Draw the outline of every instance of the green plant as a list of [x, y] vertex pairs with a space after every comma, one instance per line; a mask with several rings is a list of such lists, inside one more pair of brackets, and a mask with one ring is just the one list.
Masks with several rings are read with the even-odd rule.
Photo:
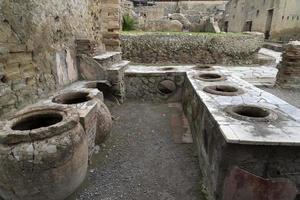
[[124, 31], [131, 31], [136, 29], [136, 27], [137, 23], [135, 19], [128, 14], [127, 14], [123, 16], [123, 20], [122, 29]]

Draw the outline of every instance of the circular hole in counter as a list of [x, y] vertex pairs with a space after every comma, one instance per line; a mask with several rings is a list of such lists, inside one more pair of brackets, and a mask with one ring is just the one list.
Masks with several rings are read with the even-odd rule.
[[211, 71], [215, 69], [211, 66], [209, 65], [199, 65], [201, 64], [197, 65], [191, 69], [194, 69], [192, 70], [203, 71]]
[[225, 109], [226, 112], [233, 117], [240, 120], [251, 121], [264, 122], [275, 121], [278, 117], [278, 115], [273, 111], [267, 108], [257, 106], [253, 105], [238, 105], [234, 106], [230, 106], [226, 108]]
[[214, 85], [210, 86], [205, 86], [203, 90], [208, 93], [217, 95], [226, 96], [235, 96], [240, 95], [244, 93], [244, 90], [235, 86], [227, 85]]
[[52, 102], [62, 104], [77, 104], [86, 102], [92, 99], [89, 95], [89, 93], [87, 92], [71, 92], [67, 93], [61, 94], [57, 96], [52, 99]]
[[195, 78], [202, 81], [209, 82], [213, 82], [222, 81], [226, 80], [226, 77], [220, 74], [214, 73], [202, 73], [197, 75], [196, 74]]

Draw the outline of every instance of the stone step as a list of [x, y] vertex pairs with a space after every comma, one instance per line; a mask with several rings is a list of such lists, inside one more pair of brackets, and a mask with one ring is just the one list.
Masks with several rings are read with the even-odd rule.
[[107, 69], [109, 68], [116, 63], [121, 62], [122, 60], [122, 54], [121, 52], [117, 52], [111, 51], [112, 52], [107, 52], [93, 57], [98, 63], [102, 65], [103, 68]]
[[116, 70], [118, 71], [121, 70], [125, 71], [127, 69], [130, 62], [131, 61], [123, 60], [119, 62], [114, 64], [109, 68], [107, 69], [111, 71]]
[[281, 52], [283, 51], [283, 47], [282, 44], [279, 43], [265, 42], [263, 45], [264, 48], [270, 49], [277, 52]]
[[120, 37], [120, 33], [118, 32], [105, 32], [107, 33], [103, 33], [103, 38], [106, 39], [119, 39]]

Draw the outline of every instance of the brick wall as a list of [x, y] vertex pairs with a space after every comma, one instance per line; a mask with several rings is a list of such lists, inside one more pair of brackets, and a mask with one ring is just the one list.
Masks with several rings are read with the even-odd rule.
[[66, 85], [78, 80], [76, 52], [76, 46], [75, 41], [79, 39], [87, 39], [96, 44], [98, 52], [102, 53], [106, 51], [105, 48], [111, 49], [119, 48], [118, 31], [120, 27], [119, 4], [119, 0], [83, 0], [63, 1], [59, 0], [43, 1], [42, 4], [40, 0], [22, 1], [16, 1], [4, 0], [0, 2], [0, 113], [0, 117], [21, 107], [34, 102], [39, 98], [46, 97], [53, 91], [58, 90]]
[[[2, 22], [0, 26], [0, 73], [1, 77], [0, 86], [0, 116], [9, 112], [13, 111], [17, 108], [23, 105], [34, 101], [34, 99], [38, 98], [40, 92], [38, 88], [39, 83], [41, 80], [37, 73], [38, 67], [33, 60], [33, 51], [31, 47], [21, 42], [18, 37], [13, 31], [7, 22]], [[51, 79], [51, 74], [44, 74], [44, 76], [48, 76], [48, 85], [54, 86], [54, 81], [53, 76]]]

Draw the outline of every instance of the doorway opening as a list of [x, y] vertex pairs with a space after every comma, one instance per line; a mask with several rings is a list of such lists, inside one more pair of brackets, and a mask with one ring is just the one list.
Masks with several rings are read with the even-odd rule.
[[273, 16], [274, 10], [272, 9], [270, 10], [268, 10], [268, 14], [266, 23], [265, 34], [265, 39], [269, 39], [271, 35], [270, 36], [271, 31]]
[[228, 32], [229, 24], [229, 22], [227, 21], [225, 21], [224, 26], [224, 32]]
[[251, 32], [252, 30], [252, 21], [248, 21], [246, 23], [245, 22], [244, 31], [248, 31]]

